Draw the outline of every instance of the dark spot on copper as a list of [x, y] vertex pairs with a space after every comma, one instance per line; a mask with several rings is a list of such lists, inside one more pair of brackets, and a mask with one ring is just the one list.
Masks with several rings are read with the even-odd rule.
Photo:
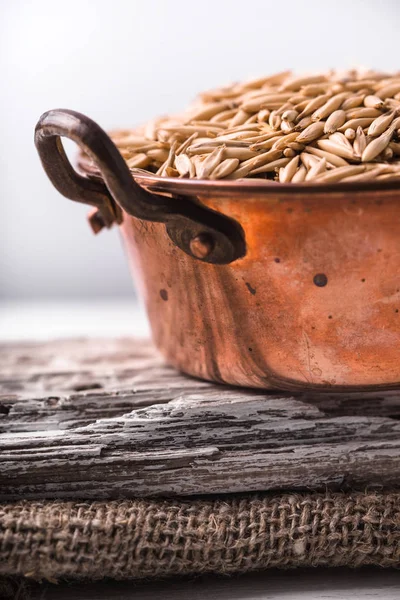
[[289, 207], [288, 209], [287, 207], [287, 213], [289, 213], [289, 214], [293, 212], [293, 208]]
[[246, 284], [245, 284], [251, 294], [254, 295], [256, 294], [256, 289], [252, 287], [250, 283], [246, 282]]
[[383, 249], [379, 248], [377, 250], [378, 253], [382, 252], [382, 250]]
[[332, 319], [332, 315], [329, 315], [328, 318], [331, 319]]
[[275, 257], [274, 262], [279, 263], [280, 263], [280, 258], [276, 258]]
[[250, 347], [247, 349], [251, 352], [252, 352], [252, 348]]
[[168, 294], [167, 290], [163, 289], [161, 289], [159, 293], [160, 293], [160, 297], [165, 301], [169, 300], [168, 299]]
[[363, 278], [362, 277], [361, 282], [365, 282], [366, 280], [367, 279]]
[[395, 309], [395, 313], [398, 313], [399, 311], [399, 309]]
[[326, 275], [322, 273], [319, 273], [315, 275], [313, 279], [314, 284], [319, 287], [323, 287], [327, 285], [328, 279]]

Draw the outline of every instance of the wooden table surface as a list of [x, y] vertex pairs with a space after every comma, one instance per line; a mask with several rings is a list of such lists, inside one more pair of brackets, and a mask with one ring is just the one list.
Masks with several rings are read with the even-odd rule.
[[186, 495], [256, 491], [377, 489], [398, 487], [400, 480], [400, 393], [317, 394], [304, 392], [299, 394], [226, 387], [191, 378], [166, 365], [149, 340], [131, 338], [79, 339], [45, 342], [14, 342], [0, 345], [0, 500], [12, 500], [20, 497], [96, 499], [147, 496]]
[[[187, 580], [174, 579], [169, 581], [140, 583], [126, 582], [105, 582], [93, 584], [45, 584], [39, 588], [33, 600], [64, 600], [72, 598], [79, 600], [127, 600], [132, 598], [149, 599], [178, 600], [189, 598], [195, 600], [206, 598], [222, 600], [279, 600], [284, 599], [299, 600], [334, 599], [371, 600], [376, 598], [380, 600], [397, 600], [400, 596], [400, 573], [396, 571], [372, 569], [364, 569], [360, 571], [350, 571], [346, 569], [316, 569], [297, 571], [275, 571], [225, 579], [210, 577]], [[60, 337], [83, 335], [97, 336], [142, 333], [149, 331], [142, 311], [134, 307], [132, 302], [120, 302], [86, 303], [12, 304], [0, 304], [0, 338], [14, 341], [32, 339], [52, 339]], [[398, 411], [398, 399], [394, 396], [390, 401]]]

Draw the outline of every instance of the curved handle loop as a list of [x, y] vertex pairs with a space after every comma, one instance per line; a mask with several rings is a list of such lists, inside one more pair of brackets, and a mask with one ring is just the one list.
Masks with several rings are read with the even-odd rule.
[[[45, 171], [57, 190], [66, 197], [75, 201], [92, 205], [97, 209], [89, 219], [95, 232], [99, 231], [103, 226], [110, 227], [113, 222], [122, 222], [121, 208], [129, 215], [144, 220], [165, 223], [168, 235], [177, 246], [189, 255], [205, 262], [217, 264], [227, 264], [243, 256], [246, 252], [243, 229], [236, 221], [199, 203], [194, 199], [186, 197], [176, 197], [172, 198], [150, 193], [135, 182], [129, 169], [115, 145], [106, 133], [92, 120], [77, 112], [64, 109], [55, 109], [43, 114], [35, 128], [35, 144]], [[60, 137], [66, 137], [77, 143], [97, 165], [106, 184], [80, 176], [73, 168], [67, 158]]]

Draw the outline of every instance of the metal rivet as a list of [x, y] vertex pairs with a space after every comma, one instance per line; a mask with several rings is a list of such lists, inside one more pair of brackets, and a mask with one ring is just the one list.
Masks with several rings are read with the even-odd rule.
[[190, 250], [193, 256], [197, 258], [202, 259], [206, 258], [212, 251], [214, 247], [214, 241], [211, 235], [205, 233], [201, 233], [196, 236], [190, 241]]
[[327, 285], [328, 279], [326, 275], [322, 273], [318, 273], [320, 274], [316, 274], [313, 279], [314, 284], [319, 287], [323, 287]]

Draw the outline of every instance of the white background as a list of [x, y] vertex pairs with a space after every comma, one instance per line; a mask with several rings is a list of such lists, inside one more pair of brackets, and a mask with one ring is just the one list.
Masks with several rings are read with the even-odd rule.
[[59, 196], [43, 174], [33, 144], [33, 129], [41, 113], [51, 108], [66, 107], [86, 113], [106, 128], [134, 125], [161, 113], [179, 110], [200, 90], [243, 78], [260, 75], [291, 67], [299, 71], [360, 65], [399, 70], [400, 1], [394, 0], [296, 1], [182, 0], [0, 0], [0, 203], [0, 294], [3, 299], [13, 300], [129, 297], [134, 293], [116, 230], [93, 237], [85, 221], [86, 209]]

